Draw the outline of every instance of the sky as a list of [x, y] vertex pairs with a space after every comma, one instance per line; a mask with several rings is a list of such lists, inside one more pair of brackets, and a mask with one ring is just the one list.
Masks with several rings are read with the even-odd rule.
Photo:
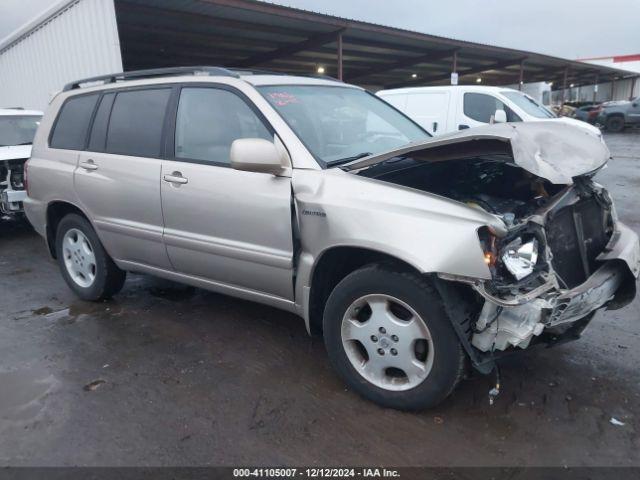
[[[354, 0], [279, 0], [270, 2], [294, 7], [426, 33], [482, 43], [525, 50], [573, 59], [632, 54], [640, 54], [640, 0]], [[0, 40], [4, 37], [59, 0], [0, 0]]]

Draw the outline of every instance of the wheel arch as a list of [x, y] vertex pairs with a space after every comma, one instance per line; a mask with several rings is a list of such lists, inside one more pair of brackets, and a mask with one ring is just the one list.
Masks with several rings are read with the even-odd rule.
[[330, 247], [320, 253], [314, 263], [309, 277], [310, 281], [310, 289], [308, 303], [308, 329], [311, 334], [320, 334], [322, 330], [322, 322], [326, 301], [335, 287], [341, 280], [354, 271], [372, 263], [387, 264], [395, 268], [420, 274], [419, 269], [407, 261], [383, 251], [365, 247], [357, 246], [340, 245]]
[[91, 223], [88, 215], [81, 209], [77, 206], [67, 201], [58, 200], [48, 203], [46, 211], [46, 241], [50, 254], [54, 259], [57, 258], [56, 249], [56, 238], [57, 228], [61, 220], [68, 214], [76, 214], [84, 218]]

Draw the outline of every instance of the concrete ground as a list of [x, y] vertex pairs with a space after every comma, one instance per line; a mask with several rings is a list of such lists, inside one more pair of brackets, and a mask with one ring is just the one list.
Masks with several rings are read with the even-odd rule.
[[[310, 465], [545, 465], [640, 465], [640, 298], [623, 310], [600, 313], [579, 341], [552, 349], [527, 353], [502, 362], [502, 393], [493, 406], [488, 405], [489, 377], [476, 376], [464, 382], [446, 402], [434, 410], [415, 414], [382, 409], [348, 391], [329, 367], [321, 340], [309, 338], [300, 319], [278, 310], [143, 276], [129, 275], [124, 291], [110, 302], [95, 304], [79, 301], [66, 287], [42, 240], [25, 224], [3, 222], [0, 235], [0, 465], [271, 465], [275, 464]], [[640, 134], [628, 133], [606, 136], [615, 158], [598, 177], [616, 198], [619, 216], [640, 233]], [[612, 416], [625, 425], [612, 425]]]

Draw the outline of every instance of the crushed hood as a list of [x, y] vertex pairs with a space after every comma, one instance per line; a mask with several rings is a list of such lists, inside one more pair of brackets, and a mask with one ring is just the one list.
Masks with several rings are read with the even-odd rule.
[[15, 146], [6, 146], [0, 147], [0, 161], [6, 160], [25, 159], [29, 158], [31, 154], [32, 145], [17, 145]]
[[523, 122], [488, 125], [433, 138], [423, 142], [411, 144], [385, 153], [374, 155], [345, 164], [341, 168], [350, 171], [363, 169], [395, 157], [411, 155], [414, 159], [436, 162], [464, 158], [464, 156], [509, 153], [515, 164], [526, 170], [555, 184], [571, 184], [574, 177], [593, 172], [604, 166], [610, 157], [610, 153], [600, 136], [581, 128], [559, 122]]

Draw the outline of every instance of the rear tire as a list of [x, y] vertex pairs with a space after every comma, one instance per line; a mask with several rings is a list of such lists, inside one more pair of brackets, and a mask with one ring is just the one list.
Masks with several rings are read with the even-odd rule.
[[126, 278], [126, 272], [118, 268], [104, 249], [97, 235], [88, 220], [78, 214], [68, 214], [60, 222], [57, 228], [56, 239], [56, 251], [58, 263], [63, 277], [67, 284], [81, 299], [89, 301], [99, 301], [109, 298], [121, 290]]
[[371, 265], [358, 270], [345, 277], [333, 290], [326, 304], [323, 322], [323, 334], [330, 362], [349, 387], [364, 397], [382, 406], [405, 410], [418, 410], [432, 407], [443, 401], [454, 389], [463, 376], [465, 363], [465, 354], [435, 288], [423, 276], [378, 265]]
[[616, 115], [609, 117], [606, 121], [606, 126], [607, 130], [613, 133], [618, 133], [623, 131], [625, 127], [624, 117]]

